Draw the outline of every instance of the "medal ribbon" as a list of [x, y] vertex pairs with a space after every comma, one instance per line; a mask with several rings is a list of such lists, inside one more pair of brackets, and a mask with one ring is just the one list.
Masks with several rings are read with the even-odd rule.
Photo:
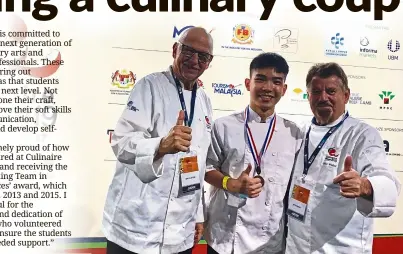
[[268, 147], [270, 143], [275, 129], [276, 121], [276, 115], [273, 116], [268, 125], [268, 130], [260, 152], [259, 154], [254, 141], [252, 133], [248, 125], [249, 113], [249, 106], [247, 106], [245, 110], [244, 116], [245, 120], [245, 130], [247, 141], [248, 144], [255, 162], [257, 175], [258, 174], [259, 176], [261, 172], [261, 160], [267, 150]]

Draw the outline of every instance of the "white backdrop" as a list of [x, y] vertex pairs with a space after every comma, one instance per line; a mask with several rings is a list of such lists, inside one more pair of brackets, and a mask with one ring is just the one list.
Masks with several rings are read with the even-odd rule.
[[[300, 14], [294, 10], [286, 10], [283, 17], [280, 11], [269, 21], [259, 21], [254, 17], [238, 14], [216, 15], [192, 15], [192, 19], [178, 15], [150, 16], [150, 20], [144, 19], [143, 23], [155, 24], [161, 19], [159, 26], [136, 27], [135, 35], [129, 32], [121, 32], [119, 40], [112, 43], [113, 49], [107, 50], [109, 73], [103, 73], [102, 87], [112, 88], [108, 79], [114, 70], [129, 69], [136, 74], [137, 80], [148, 73], [163, 70], [172, 62], [171, 47], [176, 38], [171, 38], [174, 31], [190, 25], [201, 26], [213, 31], [215, 57], [210, 67], [201, 78], [205, 90], [212, 100], [215, 118], [228, 114], [235, 110], [242, 110], [249, 102], [249, 95], [244, 86], [244, 79], [248, 76], [250, 59], [264, 51], [274, 51], [283, 55], [290, 64], [290, 73], [287, 81], [289, 89], [277, 107], [277, 112], [290, 119], [299, 122], [311, 119], [311, 111], [304, 95], [305, 91], [305, 76], [312, 63], [334, 61], [341, 63], [349, 77], [349, 84], [353, 94], [348, 109], [353, 116], [360, 118], [379, 129], [383, 138], [389, 141], [389, 159], [403, 182], [403, 149], [400, 145], [403, 141], [403, 56], [402, 50], [395, 53], [388, 50], [388, 43], [391, 39], [394, 44], [399, 39], [403, 44], [403, 34], [397, 22], [392, 24], [382, 23], [341, 21], [336, 19], [345, 17], [341, 14], [334, 18], [317, 15], [302, 18]], [[103, 146], [104, 161], [102, 165], [103, 181], [97, 187], [100, 193], [104, 194], [114, 169], [114, 156], [108, 144], [106, 129], [113, 129], [127, 99], [126, 95], [108, 95], [108, 102], [101, 105], [106, 108]], [[376, 221], [375, 233], [390, 234], [402, 233], [403, 217], [403, 199], [401, 196], [396, 213], [390, 218]], [[233, 28], [242, 23], [253, 29], [253, 43], [244, 45], [233, 43]], [[214, 83], [219, 84], [231, 85], [240, 90], [238, 94], [220, 94], [214, 92]], [[330, 40], [338, 33], [344, 38], [344, 44], [337, 52]], [[384, 104], [381, 95], [383, 91], [388, 92], [395, 96], [388, 105]], [[326, 56], [325, 50], [342, 54], [348, 56]], [[275, 34], [279, 31], [279, 36], [287, 36], [291, 30], [290, 38], [279, 41]], [[230, 47], [246, 47], [262, 50], [229, 49]], [[389, 60], [388, 56], [397, 56], [399, 60]], [[360, 54], [360, 49], [370, 49], [364, 54]], [[288, 45], [286, 49], [281, 49], [281, 43]], [[92, 234], [97, 234], [97, 228], [93, 228]], [[102, 209], [101, 198], [98, 208]], [[128, 25], [123, 30], [129, 31]], [[381, 28], [373, 28], [374, 24]], [[218, 20], [222, 16], [226, 17]]]

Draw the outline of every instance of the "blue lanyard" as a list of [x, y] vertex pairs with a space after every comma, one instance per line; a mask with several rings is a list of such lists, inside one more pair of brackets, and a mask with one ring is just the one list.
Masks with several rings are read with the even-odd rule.
[[[303, 177], [305, 177], [308, 173], [309, 168], [312, 164], [321, 149], [330, 136], [342, 125], [346, 118], [348, 118], [349, 114], [348, 112], [347, 112], [341, 121], [336, 125], [332, 127], [331, 128], [324, 136], [308, 160], [309, 135], [311, 128], [310, 126], [309, 129], [306, 135], [304, 149], [304, 166]], [[313, 117], [312, 121], [314, 124], [315, 120]]]
[[191, 101], [190, 118], [188, 115], [185, 102], [184, 100], [183, 91], [182, 87], [178, 79], [174, 75], [172, 67], [171, 68], [171, 72], [175, 82], [177, 89], [181, 105], [183, 112], [184, 110], [185, 116], [185, 125], [189, 127], [191, 126], [193, 120], [195, 104], [197, 89], [197, 83], [194, 84], [192, 90]]
[[274, 132], [275, 127], [276, 123], [276, 115], [271, 119], [267, 133], [261, 149], [259, 154], [257, 153], [257, 149], [253, 138], [252, 133], [248, 125], [249, 113], [249, 105], [245, 110], [245, 130], [248, 144], [252, 154], [256, 166], [255, 169], [257, 174], [260, 175], [261, 173], [261, 159], [267, 150]]

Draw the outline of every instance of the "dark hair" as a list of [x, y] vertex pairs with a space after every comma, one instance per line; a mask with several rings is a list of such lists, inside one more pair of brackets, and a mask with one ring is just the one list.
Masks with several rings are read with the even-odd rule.
[[274, 68], [274, 70], [278, 73], [282, 73], [286, 76], [288, 75], [289, 71], [289, 67], [286, 60], [280, 55], [276, 53], [261, 53], [252, 60], [250, 64], [250, 76], [252, 76], [252, 74], [253, 70], [267, 68]]
[[342, 83], [342, 88], [347, 90], [348, 88], [348, 79], [344, 71], [340, 65], [336, 63], [332, 62], [328, 63], [322, 63], [316, 64], [309, 69], [306, 79], [306, 87], [309, 87], [313, 78], [316, 76], [322, 78], [327, 78], [334, 75], [341, 79]]

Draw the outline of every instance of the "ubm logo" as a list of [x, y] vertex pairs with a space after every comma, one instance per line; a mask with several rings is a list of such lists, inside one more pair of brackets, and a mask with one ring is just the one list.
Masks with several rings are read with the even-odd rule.
[[[393, 53], [395, 53], [399, 51], [400, 49], [400, 42], [396, 40], [395, 43], [395, 45], [391, 39], [390, 41], [389, 41], [387, 46], [389, 51]], [[391, 60], [398, 60], [398, 56], [396, 55], [388, 55], [388, 59]]]

